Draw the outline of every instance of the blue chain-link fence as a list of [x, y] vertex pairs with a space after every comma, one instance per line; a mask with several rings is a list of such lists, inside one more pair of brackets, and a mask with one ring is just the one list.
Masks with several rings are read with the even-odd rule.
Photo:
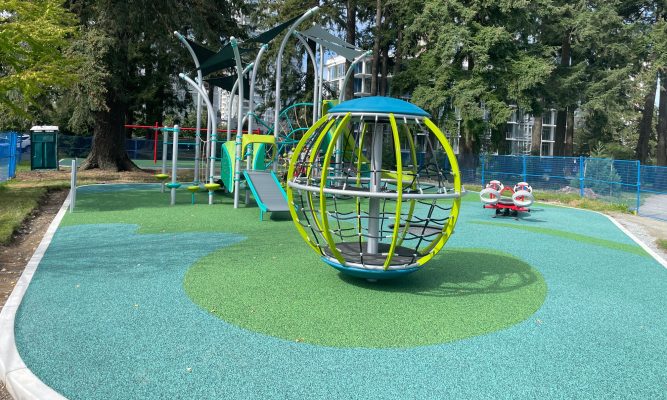
[[465, 183], [483, 186], [491, 180], [498, 180], [507, 185], [513, 185], [521, 181], [527, 182], [536, 190], [549, 190], [567, 193], [575, 193], [582, 197], [586, 197], [617, 204], [622, 204], [644, 216], [667, 220], [667, 167], [645, 166], [636, 161], [606, 159], [602, 158], [572, 157], [505, 156], [495, 155], [484, 155], [467, 157], [459, 156], [462, 178]]
[[16, 166], [20, 153], [19, 135], [15, 132], [0, 132], [0, 182], [3, 182], [15, 177]]
[[[464, 184], [484, 185], [494, 179], [499, 180], [506, 185], [513, 185], [521, 181], [527, 182], [536, 190], [548, 190], [566, 193], [575, 193], [582, 197], [586, 197], [617, 204], [622, 204], [644, 216], [667, 220], [667, 167], [645, 166], [636, 161], [606, 159], [602, 158], [572, 157], [504, 156], [499, 155], [465, 156], [459, 155], [458, 160]], [[92, 137], [62, 136], [60, 138], [60, 158], [71, 157], [84, 158], [90, 150]], [[131, 160], [152, 160], [154, 155], [154, 141], [147, 139], [126, 139], [126, 148]], [[183, 136], [179, 141], [179, 158], [186, 166], [188, 160], [194, 160], [194, 140]], [[158, 165], [162, 157], [162, 135], [157, 143]], [[171, 159], [171, 143], [167, 147], [167, 159]]]

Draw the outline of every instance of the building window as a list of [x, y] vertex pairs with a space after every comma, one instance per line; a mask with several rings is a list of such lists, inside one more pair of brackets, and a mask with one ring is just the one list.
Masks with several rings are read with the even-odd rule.
[[357, 93], [361, 91], [362, 87], [362, 79], [358, 78], [355, 78], [354, 81], [354, 92]]
[[553, 156], [553, 143], [546, 142], [541, 144], [541, 156]]

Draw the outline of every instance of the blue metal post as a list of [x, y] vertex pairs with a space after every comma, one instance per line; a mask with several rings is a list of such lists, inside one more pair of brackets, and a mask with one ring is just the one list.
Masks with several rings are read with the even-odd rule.
[[579, 160], [579, 170], [580, 190], [580, 197], [584, 197], [584, 157], [580, 155]]
[[483, 153], [481, 156], [480, 154], [481, 164], [481, 184], [482, 188], [484, 188], [485, 182], [485, 158]]
[[526, 156], [525, 153], [522, 157], [522, 178], [523, 182], [527, 182], [527, 169]]
[[[23, 149], [20, 142], [21, 141], [20, 137], [18, 133], [9, 133], [9, 145], [8, 174], [7, 179], [15, 178], [16, 167], [22, 156]], [[19, 149], [17, 157], [17, 155], [17, 145]]]
[[640, 204], [641, 188], [641, 164], [639, 160], [637, 160], [637, 188], [636, 207], [635, 214], [639, 213]]

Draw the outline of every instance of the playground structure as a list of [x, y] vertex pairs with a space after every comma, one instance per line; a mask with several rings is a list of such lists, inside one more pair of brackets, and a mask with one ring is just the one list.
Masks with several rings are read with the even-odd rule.
[[[247, 171], [272, 170], [275, 178], [279, 165], [286, 166], [286, 161], [279, 162], [279, 158], [287, 155], [294, 147], [304, 133], [321, 115], [324, 53], [325, 49], [344, 56], [352, 63], [347, 72], [345, 82], [349, 79], [356, 64], [368, 53], [344, 42], [316, 24], [301, 33], [295, 29], [320, 8], [313, 7], [301, 15], [278, 25], [242, 43], [243, 48], [234, 37], [217, 54], [176, 32], [176, 36], [190, 52], [195, 64], [197, 77], [193, 79], [184, 73], [178, 75], [196, 92], [197, 112], [197, 126], [195, 130], [196, 166], [200, 164], [199, 154], [200, 142], [205, 144], [206, 169], [209, 173], [206, 179], [210, 185], [218, 179], [234, 197], [234, 209], [239, 206], [242, 176], [246, 182], [246, 188], [251, 190], [263, 212], [286, 209], [286, 203], [277, 204], [274, 200], [267, 204], [262, 202], [260, 193], [265, 185], [275, 186], [263, 198], [272, 198], [279, 186], [279, 180], [263, 179], [261, 185], [251, 181], [259, 175]], [[312, 103], [297, 103], [281, 109], [282, 55], [290, 38], [296, 38], [304, 47], [314, 70], [314, 90]], [[272, 124], [263, 121], [255, 112], [255, 89], [257, 72], [263, 56], [271, 41], [286, 30], [275, 61], [276, 78], [274, 116]], [[210, 86], [217, 86], [229, 91], [231, 100], [236, 96], [237, 101], [229, 101], [226, 140], [220, 140], [217, 134], [216, 112], [208, 100], [208, 96], [203, 84], [205, 76], [231, 67], [236, 74], [206, 79]], [[200, 114], [202, 100], [206, 106], [208, 117], [207, 139], [201, 139]], [[252, 63], [244, 65], [240, 55], [252, 52], [252, 44], [261, 44]], [[232, 114], [237, 118], [236, 134], [233, 140], [231, 136]], [[195, 168], [195, 185], [199, 182], [199, 168]], [[311, 50], [308, 40], [316, 43], [316, 53]], [[262, 135], [254, 134], [257, 128], [266, 130]], [[216, 162], [220, 162], [219, 175], [215, 166]], [[245, 125], [250, 134], [243, 134]], [[341, 91], [340, 101], [344, 99], [344, 91]], [[249, 103], [246, 110], [244, 99]], [[246, 204], [248, 201], [248, 191], [246, 191]], [[208, 204], [213, 204], [211, 195]], [[320, 55], [318, 66], [317, 51]], [[218, 148], [221, 154], [217, 156]]]
[[[288, 204], [296, 227], [307, 244], [322, 257], [323, 261], [346, 274], [372, 280], [392, 278], [416, 271], [440, 251], [453, 232], [458, 216], [463, 189], [455, 156], [445, 136], [429, 118], [429, 114], [415, 105], [394, 98], [370, 97], [344, 102], [330, 109], [303, 137], [294, 151], [289, 167], [287, 188]], [[429, 150], [422, 161], [417, 160], [416, 149], [419, 143]], [[452, 170], [444, 172], [442, 153], [448, 160]], [[409, 154], [404, 161], [401, 149], [407, 149]]]
[[519, 182], [514, 187], [504, 186], [499, 180], [491, 180], [480, 193], [480, 199], [483, 204], [483, 208], [495, 210], [494, 219], [497, 215], [512, 216], [517, 217], [519, 212], [530, 212], [530, 207], [534, 200], [532, 193], [532, 188], [527, 182]]

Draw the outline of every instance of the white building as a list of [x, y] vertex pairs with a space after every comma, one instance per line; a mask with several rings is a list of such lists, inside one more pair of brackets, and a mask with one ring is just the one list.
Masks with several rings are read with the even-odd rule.
[[[372, 62], [372, 56], [367, 56], [355, 66], [354, 73], [354, 97], [361, 97], [370, 96]], [[327, 60], [325, 64], [325, 74], [324, 81], [328, 83], [338, 94], [343, 88], [343, 83], [346, 72], [345, 64], [346, 60], [343, 56], [336, 56]]]
[[[534, 121], [534, 117], [515, 108], [506, 126], [506, 138], [510, 143], [510, 154], [517, 155], [526, 154], [530, 154]], [[544, 110], [542, 118], [542, 124], [540, 156], [553, 156], [556, 121], [556, 109]]]

